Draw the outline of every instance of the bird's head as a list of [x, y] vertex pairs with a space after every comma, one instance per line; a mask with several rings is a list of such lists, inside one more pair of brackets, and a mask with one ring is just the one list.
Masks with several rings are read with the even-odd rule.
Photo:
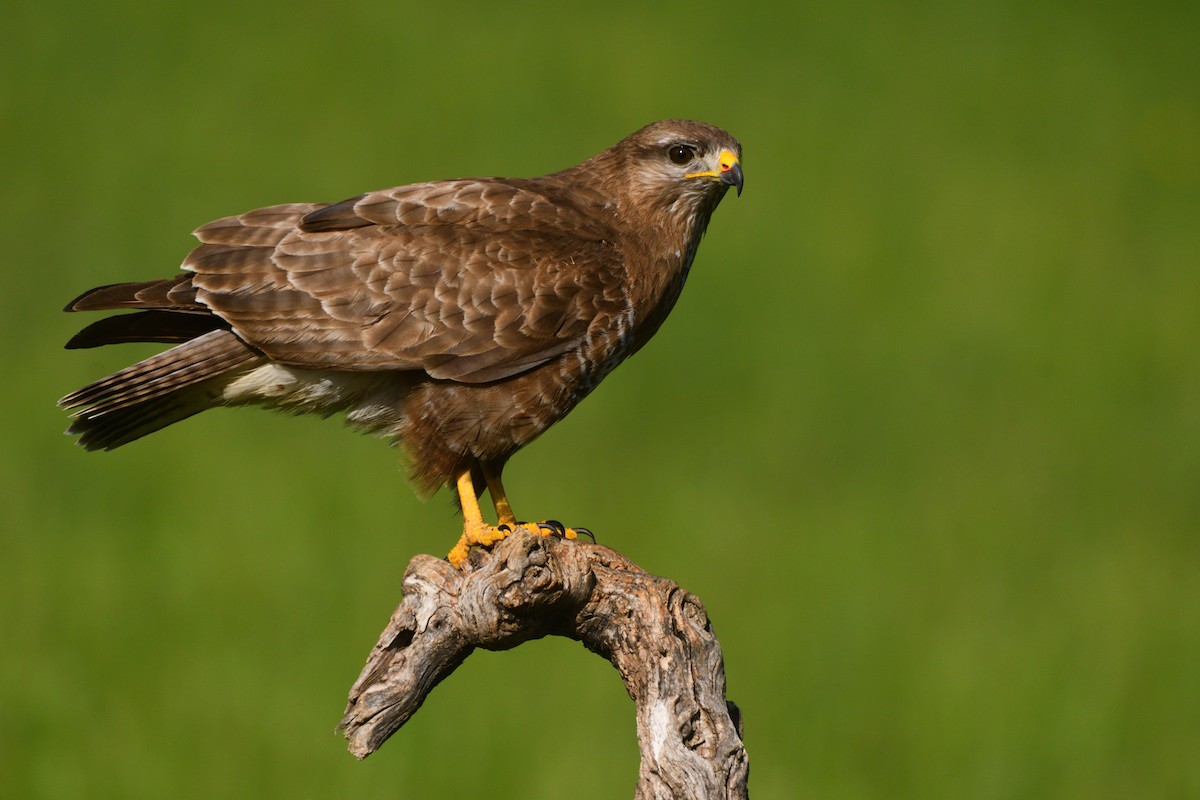
[[662, 225], [664, 215], [685, 223], [688, 230], [698, 221], [702, 231], [708, 217], [731, 186], [740, 194], [743, 186], [740, 143], [724, 130], [704, 123], [685, 120], [664, 120], [646, 126], [599, 155], [593, 160], [608, 161], [606, 181], [627, 218], [639, 224], [656, 221]]
[[626, 151], [627, 164], [638, 181], [647, 188], [665, 194], [723, 195], [730, 186], [736, 187], [740, 196], [743, 185], [743, 175], [741, 163], [741, 145], [726, 131], [704, 123], [685, 120], [665, 120], [648, 125], [625, 139], [617, 147]]

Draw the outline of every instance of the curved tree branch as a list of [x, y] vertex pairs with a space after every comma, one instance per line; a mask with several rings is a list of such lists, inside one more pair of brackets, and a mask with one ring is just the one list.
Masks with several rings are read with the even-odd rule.
[[423, 555], [412, 558], [404, 578], [404, 599], [392, 616], [349, 695], [347, 707], [340, 726], [355, 757], [365, 758], [414, 715], [427, 695], [477, 648], [504, 650], [546, 635], [560, 635], [577, 640], [615, 665], [636, 705], [641, 764], [636, 798], [747, 798], [748, 759], [741, 738], [740, 713], [726, 701], [722, 654], [700, 600], [667, 579], [651, 575], [612, 550], [595, 544], [539, 536], [520, 528], [488, 552], [475, 550], [461, 572], [440, 559]]

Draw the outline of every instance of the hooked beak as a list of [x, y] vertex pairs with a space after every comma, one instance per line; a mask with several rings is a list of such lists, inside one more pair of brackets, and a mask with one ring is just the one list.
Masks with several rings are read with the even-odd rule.
[[684, 176], [687, 179], [701, 177], [714, 178], [724, 185], [736, 187], [739, 197], [743, 187], [743, 174], [739, 156], [730, 149], [722, 149], [718, 156], [717, 169], [690, 173]]
[[721, 153], [719, 161], [719, 179], [722, 184], [736, 187], [738, 197], [742, 193], [743, 185], [743, 174], [740, 159], [728, 149]]

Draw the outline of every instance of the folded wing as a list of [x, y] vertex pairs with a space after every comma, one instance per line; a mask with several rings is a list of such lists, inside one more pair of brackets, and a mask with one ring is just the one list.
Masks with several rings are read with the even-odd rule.
[[198, 301], [224, 319], [243, 340], [275, 361], [304, 368], [347, 370], [423, 370], [435, 378], [475, 383], [500, 380], [535, 367], [581, 344], [591, 327], [625, 311], [620, 276], [622, 266], [613, 231], [592, 196], [530, 180], [467, 180], [408, 186], [365, 195], [330, 206], [299, 204], [266, 208], [212, 222], [195, 231], [202, 243], [185, 260]]

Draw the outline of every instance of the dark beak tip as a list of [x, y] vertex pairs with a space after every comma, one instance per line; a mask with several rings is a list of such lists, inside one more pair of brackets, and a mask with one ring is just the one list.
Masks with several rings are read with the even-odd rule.
[[739, 163], [734, 165], [722, 173], [721, 178], [722, 182], [736, 188], [737, 194], [740, 198], [743, 188], [744, 181], [742, 169]]

